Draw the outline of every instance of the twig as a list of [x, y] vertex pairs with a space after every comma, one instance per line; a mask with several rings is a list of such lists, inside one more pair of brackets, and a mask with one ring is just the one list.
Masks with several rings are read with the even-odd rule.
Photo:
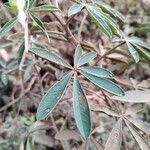
[[99, 62], [113, 51], [124, 44], [126, 43], [124, 42], [123, 42], [119, 44], [114, 47], [110, 50], [106, 52], [103, 56], [99, 57], [95, 62], [94, 65], [97, 65], [98, 63]]

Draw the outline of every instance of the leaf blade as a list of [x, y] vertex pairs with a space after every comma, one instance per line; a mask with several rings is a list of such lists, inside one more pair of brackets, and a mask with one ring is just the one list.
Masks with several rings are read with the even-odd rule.
[[100, 88], [103, 88], [101, 89], [105, 90], [110, 93], [116, 95], [120, 96], [124, 96], [124, 92], [123, 89], [111, 81], [109, 80], [94, 76], [86, 73], [82, 71], [81, 70], [81, 74], [83, 74], [87, 79]]
[[74, 113], [76, 124], [83, 138], [86, 139], [89, 137], [91, 130], [91, 121], [90, 112], [86, 97], [84, 93], [80, 83], [76, 76], [74, 77], [73, 90], [73, 107]]
[[8, 32], [12, 29], [17, 21], [17, 17], [15, 17], [13, 18], [9, 21], [6, 23], [5, 24], [0, 30], [0, 39], [2, 37]]
[[125, 122], [130, 131], [137, 142], [139, 146], [141, 149], [142, 150], [149, 150], [150, 148], [146, 142], [138, 132], [134, 129], [130, 123], [130, 121], [129, 123], [126, 119]]
[[114, 150], [120, 150], [122, 141], [122, 118], [120, 118], [112, 130], [105, 145], [106, 145], [104, 150], [111, 150], [109, 149]]
[[84, 6], [81, 4], [75, 4], [71, 6], [68, 11], [68, 15], [69, 17], [78, 13], [82, 10]]
[[97, 66], [90, 66], [88, 67], [80, 67], [81, 70], [89, 74], [99, 77], [103, 77], [108, 78], [113, 76], [115, 75], [111, 74], [113, 73], [108, 70]]
[[77, 65], [78, 67], [90, 62], [97, 57], [97, 53], [95, 52], [90, 52], [86, 54], [81, 57], [78, 61]]
[[66, 89], [70, 80], [71, 80], [72, 74], [73, 73], [68, 73], [68, 74], [64, 76], [61, 80], [53, 85], [48, 91], [46, 95], [45, 94], [41, 101], [38, 107], [38, 109], [36, 115], [37, 120], [42, 120], [46, 118], [56, 106], [60, 100]]
[[71, 69], [72, 67], [69, 63], [55, 53], [53, 52], [48, 51], [48, 50], [40, 48], [36, 47], [38, 48], [33, 48], [28, 51], [30, 51], [36, 55], [37, 55], [43, 58], [55, 63]]

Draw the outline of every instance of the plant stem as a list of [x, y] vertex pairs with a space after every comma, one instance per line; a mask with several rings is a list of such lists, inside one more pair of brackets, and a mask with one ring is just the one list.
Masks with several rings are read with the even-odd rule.
[[97, 65], [98, 63], [99, 62], [113, 51], [117, 48], [123, 45], [124, 43], [125, 45], [125, 42], [121, 42], [121, 43], [117, 45], [108, 51], [102, 56], [101, 56], [95, 61], [94, 65]]

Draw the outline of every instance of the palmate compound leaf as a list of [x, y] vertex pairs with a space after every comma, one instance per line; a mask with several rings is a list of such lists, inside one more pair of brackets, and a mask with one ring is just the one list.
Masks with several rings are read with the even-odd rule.
[[101, 78], [105, 77], [103, 78], [109, 78], [114, 76], [113, 73], [112, 74], [109, 70], [96, 66], [91, 66], [87, 67], [80, 67], [80, 69], [86, 73], [90, 74], [97, 77], [103, 77]]
[[76, 124], [83, 138], [86, 139], [89, 137], [91, 130], [91, 120], [90, 111], [86, 97], [79, 81], [76, 75], [74, 76], [73, 91], [73, 107], [74, 113]]
[[137, 61], [138, 63], [140, 59], [139, 54], [132, 44], [129, 42], [127, 42], [128, 49], [131, 55], [137, 64]]
[[62, 65], [63, 66], [71, 69], [72, 67], [69, 63], [59, 56], [59, 55], [54, 52], [44, 49], [37, 47], [35, 48], [30, 49], [30, 51], [36, 55], [37, 55], [45, 59], [55, 63], [59, 65]]
[[121, 97], [115, 96], [111, 97], [111, 99], [120, 101], [124, 102], [137, 103], [150, 103], [150, 90], [146, 89], [148, 90], [133, 90], [125, 92], [125, 96]]
[[105, 149], [103, 150], [120, 150], [122, 141], [122, 118], [120, 118], [112, 130], [105, 145]]
[[1, 38], [8, 32], [12, 29], [17, 21], [17, 17], [12, 18], [10, 21], [9, 21], [5, 23], [5, 24], [0, 30], [0, 38]]
[[69, 73], [63, 77], [60, 81], [55, 84], [48, 90], [46, 94], [42, 99], [39, 105], [36, 115], [37, 120], [42, 120], [46, 118], [55, 107], [57, 105], [65, 91], [69, 82], [70, 81], [72, 76], [72, 72]]
[[150, 150], [150, 148], [148, 144], [147, 143], [143, 138], [133, 127], [130, 123], [129, 121], [125, 120], [125, 122], [130, 131], [137, 142], [141, 150]]
[[135, 118], [127, 117], [125, 118], [129, 121], [135, 126], [145, 133], [145, 134], [150, 135], [150, 124], [147, 123], [142, 121], [142, 120]]
[[37, 12], [55, 12], [60, 10], [55, 6], [53, 5], [48, 4], [50, 5], [42, 5], [34, 7], [31, 8], [30, 11]]
[[123, 89], [111, 81], [107, 79], [95, 76], [91, 74], [87, 73], [83, 71], [80, 71], [81, 73], [82, 74], [90, 81], [94, 84], [100, 88], [103, 88], [101, 89], [105, 90], [110, 93], [118, 96], [124, 96], [125, 94]]
[[83, 9], [84, 5], [82, 4], [75, 4], [71, 6], [68, 11], [68, 16], [70, 16], [74, 15], [78, 13]]

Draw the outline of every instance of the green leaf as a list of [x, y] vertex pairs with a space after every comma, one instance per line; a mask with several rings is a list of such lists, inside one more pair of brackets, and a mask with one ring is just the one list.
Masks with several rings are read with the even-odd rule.
[[35, 4], [36, 0], [30, 0], [29, 4], [29, 8], [30, 8]]
[[13, 17], [15, 18], [11, 18], [11, 20], [6, 23], [5, 24], [0, 30], [0, 38], [1, 38], [8, 32], [13, 28], [17, 20], [17, 17]]
[[120, 150], [122, 141], [122, 118], [120, 118], [112, 130], [107, 141], [105, 145], [105, 149], [103, 150]]
[[131, 37], [130, 39], [129, 37], [129, 42], [132, 43], [133, 43], [142, 47], [146, 49], [150, 50], [150, 45], [142, 41], [140, 38], [136, 37]]
[[17, 6], [16, 0], [9, 0], [9, 5], [11, 9], [13, 12], [17, 12], [18, 9]]
[[140, 60], [138, 52], [136, 50], [130, 42], [127, 42], [128, 49], [131, 55], [137, 64], [138, 61], [139, 63], [139, 58]]
[[147, 123], [142, 121], [142, 120], [134, 118], [128, 117], [125, 118], [132, 123], [133, 125], [134, 123], [134, 127], [135, 126], [145, 133], [145, 134], [150, 135], [150, 125]]
[[3, 3], [3, 6], [9, 9], [11, 9], [11, 7], [9, 3], [10, 2], [5, 2], [7, 3]]
[[102, 77], [109, 78], [111, 77], [114, 76], [111, 72], [103, 68], [101, 68], [97, 66], [92, 66], [88, 67], [80, 67], [81, 71], [85, 72], [86, 73], [90, 74], [97, 77], [101, 77], [104, 78]]
[[85, 54], [78, 60], [77, 65], [78, 67], [90, 62], [95, 58], [97, 57], [97, 53], [95, 52], [90, 52]]
[[32, 143], [30, 138], [28, 138], [26, 142], [25, 150], [35, 150], [34, 147], [34, 145]]
[[108, 5], [99, 1], [96, 1], [96, 5], [97, 3], [98, 5], [103, 11], [104, 12], [109, 14], [114, 17], [119, 19], [124, 22], [125, 22], [126, 19], [125, 18], [120, 12], [112, 8]]
[[141, 149], [142, 150], [150, 150], [150, 148], [148, 144], [147, 143], [143, 138], [133, 127], [130, 123], [130, 121], [129, 123], [126, 119], [125, 122], [127, 126], [131, 132], [133, 136], [139, 145], [139, 146]]
[[74, 75], [73, 91], [73, 105], [75, 120], [78, 128], [83, 138], [86, 139], [89, 137], [91, 130], [91, 121], [90, 112], [87, 100], [80, 83], [77, 77], [75, 76]]
[[64, 93], [70, 80], [71, 80], [72, 74], [73, 73], [69, 73], [63, 77], [60, 81], [55, 84], [49, 89], [47, 93], [42, 99], [39, 105], [36, 116], [37, 120], [42, 120], [46, 118], [52, 111], [56, 106], [60, 100]]
[[150, 33], [150, 24], [145, 24], [147, 25], [144, 25], [135, 29], [136, 31], [136, 32], [148, 34]]
[[83, 49], [82, 49], [81, 45], [78, 45], [76, 48], [74, 56], [74, 66], [76, 66], [80, 58], [81, 58]]
[[25, 48], [24, 41], [23, 41], [19, 48], [18, 55], [18, 64], [20, 64], [22, 60], [23, 55], [25, 51]]
[[91, 17], [91, 18], [95, 24], [99, 27], [100, 30], [110, 37], [112, 37], [112, 31], [110, 27], [103, 17], [101, 15], [100, 9], [95, 6], [87, 5], [86, 7]]
[[143, 90], [133, 90], [125, 92], [125, 96], [122, 97], [114, 96], [110, 99], [121, 101], [124, 102], [139, 103], [149, 103], [150, 101], [150, 90], [146, 89], [148, 90], [141, 91]]
[[75, 4], [71, 6], [68, 11], [68, 16], [70, 16], [74, 15], [78, 13], [83, 9], [84, 5], [80, 4]]
[[36, 16], [30, 13], [30, 16], [31, 18], [37, 25], [46, 36], [47, 36], [47, 37], [49, 41], [49, 36], [46, 30], [42, 21]]
[[1, 75], [1, 82], [5, 85], [9, 84], [8, 83], [8, 78], [7, 74], [3, 73]]
[[48, 50], [36, 47], [37, 48], [33, 48], [29, 50], [36, 55], [37, 55], [45, 59], [55, 63], [59, 65], [62, 65], [63, 66], [71, 69], [72, 67], [72, 66], [57, 54]]
[[81, 73], [90, 81], [94, 84], [100, 88], [104, 89], [104, 90], [108, 91], [108, 92], [118, 96], [124, 96], [125, 94], [122, 88], [117, 85], [111, 81], [106, 79], [100, 78], [102, 77], [97, 77], [90, 74], [86, 73], [82, 71]]
[[40, 11], [45, 12], [52, 12], [59, 11], [59, 10], [56, 6], [52, 5], [41, 5], [39, 6], [33, 7], [29, 10], [31, 11], [38, 12], [42, 12]]
[[149, 52], [141, 47], [135, 44], [131, 44], [135, 47], [133, 48], [137, 48], [136, 49], [142, 57], [150, 63], [150, 52]]

